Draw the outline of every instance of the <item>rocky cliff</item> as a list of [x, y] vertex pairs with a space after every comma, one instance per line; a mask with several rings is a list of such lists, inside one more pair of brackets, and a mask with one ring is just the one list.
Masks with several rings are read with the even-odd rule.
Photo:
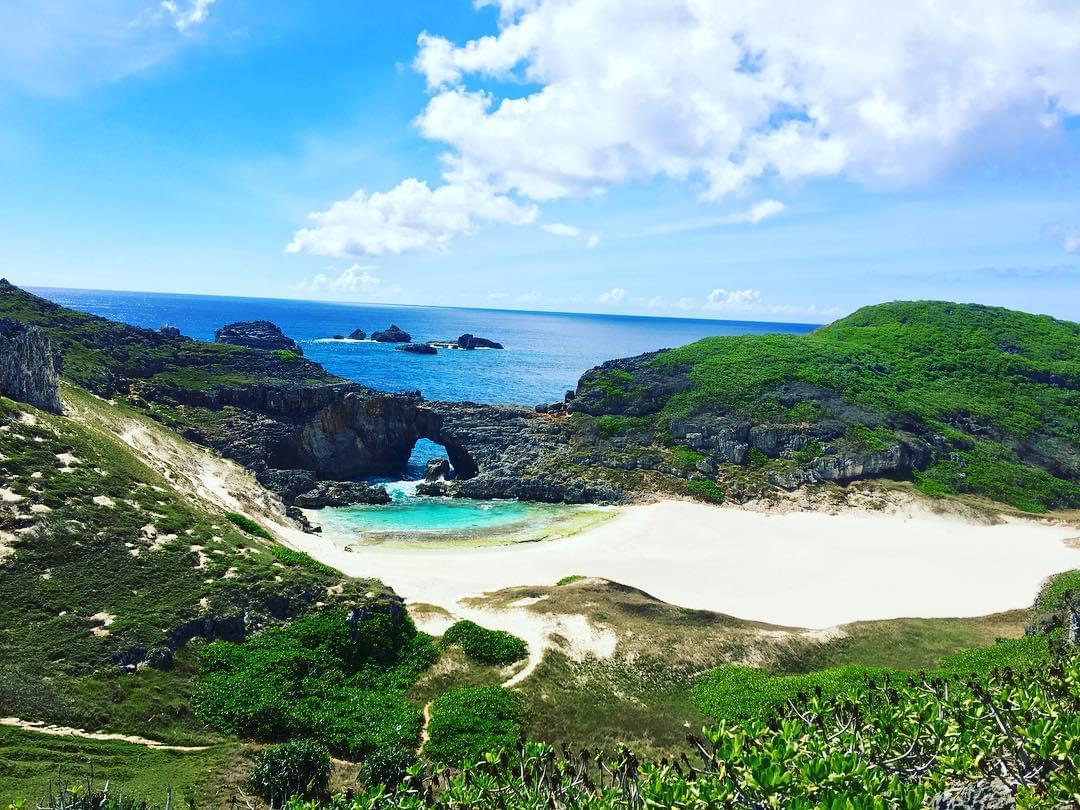
[[50, 341], [41, 330], [10, 319], [0, 318], [0, 394], [55, 413], [61, 412], [58, 377], [54, 352]]
[[215, 331], [215, 342], [271, 351], [286, 351], [303, 356], [303, 350], [297, 342], [285, 335], [277, 325], [265, 320], [253, 320], [255, 321], [238, 322], [226, 325]]

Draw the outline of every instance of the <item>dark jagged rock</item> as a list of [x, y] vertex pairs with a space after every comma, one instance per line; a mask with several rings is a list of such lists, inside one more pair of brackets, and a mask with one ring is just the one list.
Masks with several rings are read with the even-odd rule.
[[55, 357], [51, 343], [41, 329], [8, 319], [0, 319], [0, 394], [54, 413], [60, 413], [62, 409], [59, 392], [59, 381]]
[[465, 333], [458, 337], [457, 344], [461, 349], [471, 350], [480, 348], [499, 349], [505, 348], [502, 344], [482, 337], [475, 336], [469, 333]]
[[449, 496], [450, 492], [448, 485], [442, 481], [437, 481], [429, 482], [425, 481], [417, 485], [416, 490], [416, 494], [420, 496], [433, 497], [445, 497]]
[[426, 344], [407, 343], [394, 348], [398, 351], [422, 355], [435, 355], [438, 353], [436, 347]]
[[366, 339], [366, 334], [364, 330], [358, 328], [354, 330], [348, 335], [348, 339], [362, 341]]
[[229, 324], [215, 331], [215, 342], [271, 351], [276, 350], [286, 350], [302, 356], [304, 351], [296, 341], [286, 336], [277, 325], [265, 320], [256, 320]]
[[395, 325], [391, 325], [388, 329], [380, 331], [376, 331], [371, 334], [371, 339], [377, 342], [398, 343], [410, 343], [412, 339], [411, 335]]
[[425, 466], [424, 481], [430, 483], [448, 479], [452, 474], [452, 468], [447, 458], [431, 458]]
[[939, 794], [932, 799], [930, 805], [935, 810], [1011, 810], [1017, 806], [1014, 790], [1001, 780], [994, 778], [974, 782], [958, 790]]
[[344, 336], [340, 334], [337, 334], [333, 336], [333, 340], [345, 340]]
[[341, 507], [359, 504], [379, 505], [388, 503], [392, 500], [385, 489], [361, 482], [320, 481], [311, 490], [294, 497], [294, 504], [299, 507], [313, 509], [328, 507]]
[[164, 337], [182, 340], [192, 340], [189, 337], [182, 334], [179, 328], [173, 325], [166, 324], [160, 327], [158, 331]]

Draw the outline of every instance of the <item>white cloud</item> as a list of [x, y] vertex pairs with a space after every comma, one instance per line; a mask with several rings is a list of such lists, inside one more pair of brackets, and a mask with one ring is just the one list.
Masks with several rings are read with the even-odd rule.
[[199, 40], [190, 35], [194, 26], [207, 20], [212, 0], [176, 0], [160, 5], [153, 0], [33, 0], [0, 3], [0, 88], [6, 85], [37, 95], [64, 96], [93, 85], [118, 80], [165, 62], [182, 48]]
[[[705, 198], [718, 199], [764, 176], [789, 181], [839, 175], [876, 184], [910, 184], [927, 180], [974, 151], [1007, 157], [1002, 133], [1039, 133], [1059, 126], [1061, 117], [1080, 113], [1080, 15], [1073, 4], [1056, 0], [955, 0], [949, 3], [834, 0], [810, 4], [800, 0], [724, 3], [713, 0], [482, 0], [500, 10], [499, 32], [458, 45], [428, 32], [421, 36], [415, 64], [434, 93], [418, 122], [423, 135], [448, 145], [447, 169], [537, 201], [592, 193], [661, 176], [697, 183]], [[492, 78], [518, 85], [504, 97], [492, 88]], [[522, 95], [521, 83], [537, 87]]]
[[600, 236], [594, 233], [589, 236], [586, 241], [586, 248], [591, 250], [595, 248], [599, 245], [600, 241]]
[[314, 226], [298, 231], [286, 248], [287, 252], [342, 256], [374, 256], [415, 251], [444, 252], [454, 237], [470, 233], [483, 221], [520, 225], [532, 222], [539, 213], [534, 205], [519, 203], [482, 185], [449, 183], [432, 189], [424, 182], [411, 178], [403, 181], [391, 191], [366, 194], [362, 188], [345, 200], [337, 202], [325, 211], [309, 214]]
[[209, 16], [210, 7], [214, 4], [215, 0], [192, 0], [184, 7], [173, 0], [162, 0], [161, 7], [171, 18], [177, 30], [182, 32], [191, 27], [205, 22]]
[[556, 236], [577, 238], [581, 236], [583, 232], [581, 228], [571, 225], [559, 223], [542, 224], [541, 228], [548, 233]]
[[772, 199], [766, 199], [755, 204], [745, 211], [729, 216], [726, 221], [734, 224], [741, 223], [758, 224], [763, 221], [783, 213], [786, 209], [785, 203]]
[[491, 301], [502, 301], [506, 300], [510, 298], [509, 294], [505, 292], [492, 292], [487, 295], [486, 298]]
[[760, 291], [752, 289], [736, 290], [727, 290], [720, 287], [711, 291], [706, 298], [703, 309], [722, 311], [750, 311], [761, 296]]
[[1043, 226], [1043, 235], [1058, 242], [1064, 251], [1068, 253], [1080, 253], [1080, 229], [1070, 228], [1066, 227], [1059, 223]]
[[384, 286], [381, 278], [373, 274], [374, 266], [354, 264], [335, 276], [327, 274], [336, 272], [336, 267], [328, 267], [325, 272], [320, 272], [308, 281], [300, 283], [297, 288], [302, 291], [313, 294], [353, 295], [362, 294], [368, 296], [391, 297], [398, 294], [402, 291], [399, 285]]
[[609, 291], [602, 293], [598, 299], [601, 303], [610, 304], [618, 304], [622, 302], [626, 294], [625, 288], [615, 287]]

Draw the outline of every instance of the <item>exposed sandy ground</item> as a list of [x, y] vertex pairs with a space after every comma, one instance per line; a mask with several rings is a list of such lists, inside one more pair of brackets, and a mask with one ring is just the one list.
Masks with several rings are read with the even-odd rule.
[[180, 752], [191, 752], [207, 750], [208, 746], [183, 746], [166, 744], [138, 736], [99, 732], [92, 732], [69, 727], [49, 725], [38, 722], [27, 721], [12, 717], [0, 718], [0, 725], [22, 729], [52, 736], [73, 737], [95, 740], [125, 742], [153, 749]]
[[675, 500], [628, 507], [607, 523], [570, 538], [543, 543], [473, 549], [389, 549], [362, 546], [346, 553], [341, 538], [284, 538], [348, 574], [380, 578], [407, 599], [434, 604], [460, 615], [463, 598], [516, 585], [551, 584], [570, 573], [597, 576], [639, 588], [666, 602], [776, 624], [800, 627], [827, 627], [854, 621], [906, 617], [955, 617], [984, 615], [1027, 606], [1046, 576], [1080, 566], [1080, 551], [1066, 541], [1078, 535], [1076, 527], [1010, 518], [993, 525], [932, 513], [913, 500], [905, 509], [886, 514], [864, 511], [829, 514], [797, 511], [775, 514]]

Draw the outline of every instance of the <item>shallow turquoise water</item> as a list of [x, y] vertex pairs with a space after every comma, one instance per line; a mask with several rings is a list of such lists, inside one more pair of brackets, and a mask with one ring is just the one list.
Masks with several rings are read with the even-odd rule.
[[358, 506], [328, 510], [321, 516], [323, 524], [332, 524], [336, 530], [360, 533], [468, 534], [473, 532], [504, 528], [511, 529], [518, 525], [537, 520], [550, 520], [558, 514], [560, 508], [549, 505], [528, 504], [510, 500], [490, 501], [418, 497], [412, 496], [387, 505], [371, 506]]

